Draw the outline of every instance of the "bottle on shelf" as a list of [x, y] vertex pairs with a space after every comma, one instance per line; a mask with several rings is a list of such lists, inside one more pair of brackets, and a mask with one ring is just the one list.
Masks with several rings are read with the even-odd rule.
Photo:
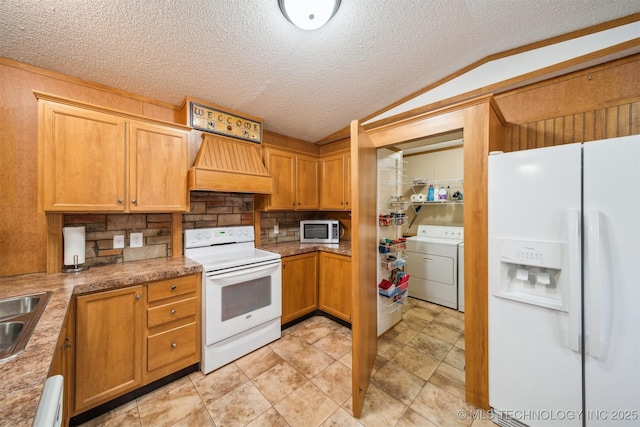
[[427, 201], [433, 201], [435, 200], [434, 195], [434, 189], [432, 184], [430, 185], [429, 186], [427, 198]]
[[443, 187], [445, 186], [441, 186], [439, 191], [438, 194], [438, 200], [442, 201], [446, 201], [447, 199], [447, 190]]

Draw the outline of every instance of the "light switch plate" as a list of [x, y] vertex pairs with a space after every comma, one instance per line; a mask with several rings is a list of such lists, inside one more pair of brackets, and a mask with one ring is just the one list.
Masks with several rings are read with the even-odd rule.
[[114, 235], [113, 240], [113, 248], [116, 249], [124, 248], [125, 240], [124, 235]]
[[133, 248], [138, 248], [143, 246], [143, 233], [131, 233], [130, 236], [130, 247]]

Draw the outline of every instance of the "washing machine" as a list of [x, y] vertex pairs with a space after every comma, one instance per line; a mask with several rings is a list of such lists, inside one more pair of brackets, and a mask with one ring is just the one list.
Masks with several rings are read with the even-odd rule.
[[459, 295], [458, 291], [459, 285], [459, 247], [464, 241], [464, 227], [424, 225], [420, 225], [416, 236], [407, 238], [407, 249], [406, 272], [410, 275], [409, 296], [458, 310], [459, 305]]

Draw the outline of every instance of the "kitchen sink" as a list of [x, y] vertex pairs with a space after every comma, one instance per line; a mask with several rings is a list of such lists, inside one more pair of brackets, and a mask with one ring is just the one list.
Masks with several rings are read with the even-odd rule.
[[52, 293], [53, 292], [43, 292], [39, 293], [21, 296], [11, 297], [0, 299], [0, 361], [14, 356], [20, 353], [25, 349], [31, 335], [41, 316]]
[[4, 322], [0, 324], [0, 351], [3, 351], [12, 345], [16, 341], [24, 327], [24, 322], [9, 321], [11, 322]]
[[37, 306], [40, 301], [41, 297], [40, 295], [36, 296], [26, 296], [9, 298], [0, 300], [0, 322], [20, 315], [32, 312]]

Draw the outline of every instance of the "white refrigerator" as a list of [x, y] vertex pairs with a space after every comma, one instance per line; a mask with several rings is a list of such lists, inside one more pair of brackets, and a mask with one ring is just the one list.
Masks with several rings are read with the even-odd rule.
[[489, 298], [488, 304], [489, 338], [489, 401], [494, 413], [494, 422], [506, 426], [640, 426], [640, 135], [606, 140], [489, 155]]

